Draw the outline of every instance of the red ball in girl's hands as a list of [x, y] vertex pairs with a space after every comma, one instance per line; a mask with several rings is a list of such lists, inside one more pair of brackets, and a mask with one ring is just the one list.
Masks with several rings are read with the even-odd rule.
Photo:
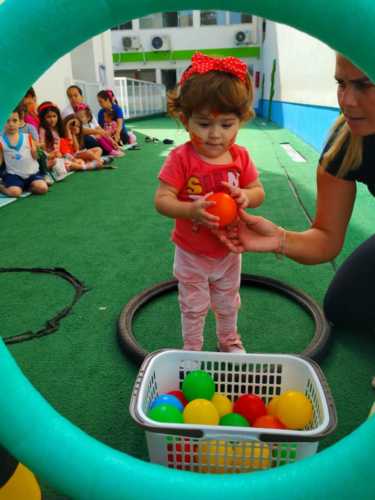
[[254, 423], [256, 419], [266, 414], [267, 412], [265, 404], [259, 396], [251, 394], [246, 394], [241, 396], [234, 404], [233, 408], [233, 412], [238, 413], [243, 416], [247, 419], [250, 425]]
[[229, 194], [222, 192], [217, 192], [207, 197], [205, 201], [212, 201], [216, 204], [205, 209], [207, 212], [220, 218], [219, 222], [219, 226], [223, 227], [233, 222], [236, 218], [238, 209], [237, 205], [235, 201]]

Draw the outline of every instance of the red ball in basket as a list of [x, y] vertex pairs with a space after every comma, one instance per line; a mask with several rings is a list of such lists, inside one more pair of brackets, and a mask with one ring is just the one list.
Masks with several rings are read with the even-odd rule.
[[205, 201], [212, 201], [216, 204], [205, 209], [207, 212], [220, 218], [219, 222], [219, 226], [222, 227], [226, 226], [232, 223], [236, 218], [238, 209], [237, 205], [235, 201], [229, 194], [222, 192], [217, 192], [207, 197]]
[[244, 394], [238, 398], [233, 407], [233, 412], [238, 413], [243, 416], [247, 419], [250, 425], [254, 423], [256, 419], [266, 414], [267, 412], [266, 407], [263, 401], [259, 396], [251, 394]]

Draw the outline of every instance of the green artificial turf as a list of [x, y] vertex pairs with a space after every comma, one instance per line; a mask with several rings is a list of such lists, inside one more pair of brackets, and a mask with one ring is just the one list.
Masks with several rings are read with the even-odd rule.
[[[185, 131], [166, 117], [131, 123], [142, 149], [128, 152], [124, 158], [115, 160], [118, 169], [78, 173], [53, 186], [46, 196], [31, 196], [6, 206], [0, 210], [0, 245], [1, 267], [63, 267], [82, 281], [89, 289], [74, 307], [72, 313], [61, 322], [59, 330], [49, 336], [13, 345], [9, 348], [30, 381], [58, 411], [89, 434], [113, 447], [147, 460], [144, 432], [135, 425], [127, 412], [137, 367], [121, 353], [116, 338], [116, 322], [123, 307], [133, 296], [154, 284], [172, 277], [173, 246], [169, 240], [173, 222], [156, 213], [153, 203], [158, 171], [171, 148], [160, 141], [170, 137], [177, 145], [187, 139]], [[240, 131], [238, 142], [248, 148], [260, 172], [266, 191], [266, 202], [257, 212], [290, 229], [302, 230], [308, 226], [305, 210], [313, 217], [315, 196], [315, 169], [318, 153], [287, 131], [257, 120]], [[338, 329], [334, 331], [331, 348], [320, 364], [329, 382], [337, 406], [339, 421], [337, 430], [320, 444], [322, 449], [353, 431], [366, 418], [373, 396], [369, 381], [373, 370], [375, 347], [373, 332]], [[243, 288], [239, 327], [247, 350], [258, 352], [301, 352], [313, 335], [313, 322], [300, 308], [283, 297], [255, 289]], [[72, 300], [74, 291], [68, 283], [54, 276], [0, 273], [1, 292], [0, 313], [3, 337], [38, 329], [61, 308]], [[303, 266], [286, 259], [278, 260], [273, 255], [245, 254], [242, 271], [274, 277], [303, 290], [320, 303], [334, 272], [331, 263], [315, 266]], [[164, 347], [181, 347], [180, 321], [176, 294], [170, 293], [149, 303], [134, 318], [134, 332], [142, 346], [149, 351]], [[373, 232], [370, 214], [372, 199], [363, 189], [359, 189], [358, 201], [343, 253], [345, 255]], [[307, 158], [306, 164], [294, 164], [280, 147], [280, 142], [289, 142]], [[211, 351], [216, 345], [214, 321], [211, 314], [207, 320], [205, 347]], [[44, 500], [52, 500], [65, 498], [43, 482]], [[144, 136], [159, 137], [160, 143], [144, 143]], [[291, 182], [297, 191], [300, 200], [292, 193]]]

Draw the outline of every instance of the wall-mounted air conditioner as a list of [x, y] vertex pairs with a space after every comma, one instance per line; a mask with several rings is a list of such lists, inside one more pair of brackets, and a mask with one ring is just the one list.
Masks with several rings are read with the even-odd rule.
[[154, 51], [167, 51], [171, 50], [171, 41], [169, 35], [155, 35], [151, 37], [151, 49]]
[[123, 38], [122, 36], [122, 41], [123, 49], [126, 51], [138, 51], [140, 50], [142, 46], [141, 41], [139, 36], [124, 36]]
[[242, 31], [237, 31], [234, 36], [234, 41], [237, 46], [246, 45], [250, 45], [252, 42], [252, 34], [251, 30], [240, 30]]

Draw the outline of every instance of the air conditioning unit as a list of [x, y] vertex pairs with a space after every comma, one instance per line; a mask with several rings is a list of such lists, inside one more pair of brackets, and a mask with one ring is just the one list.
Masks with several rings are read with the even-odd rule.
[[171, 41], [169, 35], [156, 35], [151, 37], [151, 47], [153, 51], [170, 51], [171, 49]]
[[244, 30], [242, 31], [238, 31], [236, 32], [234, 37], [235, 43], [237, 46], [246, 45], [250, 45], [252, 42], [252, 34], [251, 30]]
[[126, 51], [137, 51], [141, 49], [142, 44], [139, 36], [124, 36], [123, 38], [122, 36], [122, 41], [123, 49]]

